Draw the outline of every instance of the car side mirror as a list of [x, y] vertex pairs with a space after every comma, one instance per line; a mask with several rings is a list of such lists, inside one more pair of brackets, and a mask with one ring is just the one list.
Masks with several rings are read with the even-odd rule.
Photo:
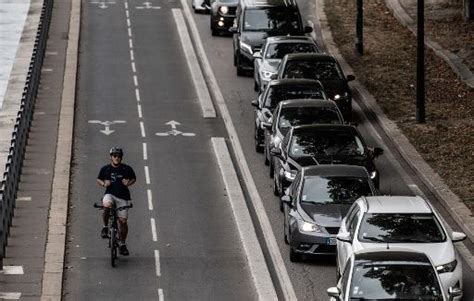
[[229, 32], [234, 34], [237, 33], [238, 33], [238, 31], [237, 27], [234, 26], [229, 28]]
[[276, 80], [278, 78], [278, 74], [272, 74], [270, 77], [271, 80]]
[[448, 296], [450, 301], [451, 301], [456, 297], [461, 296], [462, 292], [460, 288], [458, 287], [449, 287], [448, 290]]
[[258, 51], [254, 53], [253, 56], [254, 59], [262, 59], [262, 55], [260, 51]]
[[257, 100], [253, 100], [252, 102], [251, 100], [251, 105], [257, 108], [258, 108], [258, 101]]
[[304, 29], [304, 33], [309, 33], [313, 32], [313, 28], [310, 26], [305, 26]]
[[375, 147], [373, 150], [373, 157], [375, 158], [383, 154], [384, 152], [384, 150], [383, 149], [379, 147]]
[[466, 234], [465, 234], [461, 232], [452, 232], [452, 237], [451, 239], [453, 243], [456, 242], [460, 242], [466, 239]]
[[286, 204], [288, 207], [292, 208], [293, 204], [292, 206], [292, 200], [291, 196], [287, 195], [285, 195], [281, 197], [281, 199], [282, 203]]
[[350, 233], [348, 232], [342, 232], [344, 233], [339, 233], [336, 237], [337, 240], [344, 242], [352, 243], [352, 238]]
[[341, 292], [339, 288], [337, 287], [331, 287], [327, 289], [327, 292], [328, 296], [335, 298], [338, 300], [340, 299]]
[[355, 80], [355, 76], [351, 74], [352, 75], [349, 75], [346, 77], [347, 81], [351, 81]]

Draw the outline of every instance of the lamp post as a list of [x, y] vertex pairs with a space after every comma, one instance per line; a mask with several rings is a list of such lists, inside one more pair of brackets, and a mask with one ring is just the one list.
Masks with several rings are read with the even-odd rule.
[[424, 35], [424, 0], [417, 0], [417, 15], [418, 13], [417, 22], [417, 88], [416, 93], [417, 97], [416, 104], [416, 123], [425, 123], [425, 58]]
[[363, 55], [364, 50], [363, 41], [363, 0], [357, 0], [357, 8], [356, 29], [356, 49], [360, 55]]

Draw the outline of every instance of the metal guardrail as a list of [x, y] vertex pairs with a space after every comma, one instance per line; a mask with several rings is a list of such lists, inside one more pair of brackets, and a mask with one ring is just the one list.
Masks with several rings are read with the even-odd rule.
[[37, 95], [41, 72], [46, 46], [53, 5], [53, 0], [44, 0], [30, 63], [22, 96], [20, 108], [17, 114], [6, 164], [0, 187], [0, 270], [3, 270], [3, 261], [10, 232], [10, 228], [14, 214], [15, 203], [27, 141]]

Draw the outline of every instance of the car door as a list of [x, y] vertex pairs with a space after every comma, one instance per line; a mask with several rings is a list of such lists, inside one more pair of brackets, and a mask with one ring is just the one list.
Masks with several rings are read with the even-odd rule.
[[[358, 217], [361, 210], [359, 204], [356, 202], [350, 210], [347, 215], [345, 220], [343, 220], [339, 233], [354, 233], [358, 222]], [[339, 269], [343, 270], [348, 258], [352, 255], [352, 243], [348, 242], [344, 242], [337, 239], [337, 257]]]

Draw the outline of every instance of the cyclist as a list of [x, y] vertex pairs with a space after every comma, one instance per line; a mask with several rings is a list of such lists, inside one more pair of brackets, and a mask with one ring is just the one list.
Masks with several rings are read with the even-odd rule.
[[[114, 203], [116, 207], [127, 206], [131, 200], [130, 193], [128, 186], [133, 185], [136, 181], [136, 176], [134, 170], [129, 166], [123, 163], [122, 164], [123, 150], [117, 147], [112, 147], [109, 152], [111, 160], [111, 163], [106, 165], [101, 168], [96, 181], [98, 185], [106, 188], [102, 201], [104, 207], [111, 209]], [[128, 226], [127, 222], [128, 214], [128, 208], [117, 212], [119, 227], [119, 254], [127, 256], [129, 252], [125, 243], [128, 232]], [[110, 210], [105, 209], [103, 212], [103, 227], [101, 231], [101, 238], [108, 238], [108, 228], [107, 226], [110, 214]]]

